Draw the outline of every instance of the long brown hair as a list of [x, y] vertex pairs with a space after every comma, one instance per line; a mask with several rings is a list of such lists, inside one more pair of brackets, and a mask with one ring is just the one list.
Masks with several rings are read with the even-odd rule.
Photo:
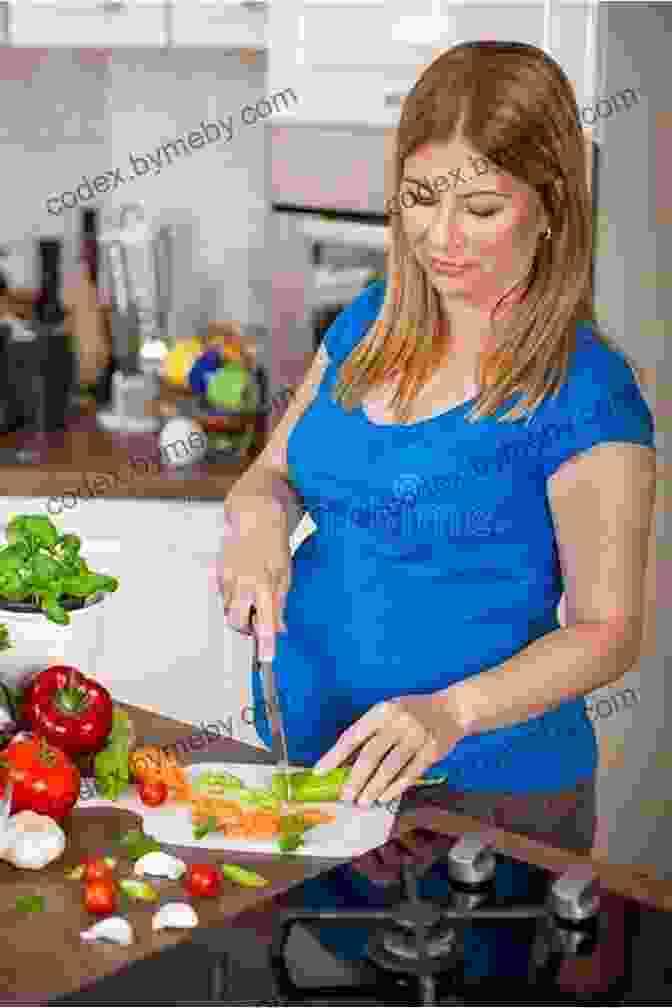
[[[467, 418], [471, 421], [493, 415], [516, 391], [527, 396], [499, 419], [513, 421], [533, 412], [548, 394], [558, 395], [566, 379], [578, 322], [588, 323], [599, 340], [623, 357], [639, 381], [639, 370], [625, 352], [599, 328], [594, 309], [591, 275], [592, 257], [592, 203], [587, 181], [585, 144], [572, 85], [558, 64], [538, 47], [516, 42], [483, 41], [463, 43], [443, 52], [423, 73], [405, 100], [396, 139], [394, 166], [395, 193], [400, 191], [405, 159], [423, 144], [463, 137], [490, 162], [531, 186], [538, 194], [549, 219], [551, 237], [540, 241], [522, 298], [506, 318], [490, 321], [499, 326], [495, 349], [481, 355], [480, 393]], [[450, 342], [448, 319], [442, 328], [439, 297], [412, 253], [399, 214], [392, 216], [386, 294], [377, 319], [340, 368], [334, 396], [346, 410], [360, 405], [370, 390], [398, 371], [401, 375], [391, 404], [398, 419], [407, 422], [414, 397], [440, 366]]]

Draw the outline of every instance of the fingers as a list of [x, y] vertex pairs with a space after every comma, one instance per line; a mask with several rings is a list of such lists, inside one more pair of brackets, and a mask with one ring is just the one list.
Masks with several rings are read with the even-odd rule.
[[278, 597], [277, 602], [278, 622], [282, 631], [287, 632], [287, 628], [284, 618], [285, 605], [287, 596], [291, 587], [291, 570], [289, 566], [279, 575], [276, 588]]
[[[387, 704], [383, 703], [375, 706], [341, 734], [336, 744], [318, 760], [313, 769], [319, 773], [327, 772], [339, 766], [372, 735], [381, 729], [387, 717], [389, 708]], [[346, 795], [352, 791], [352, 776], [343, 794], [344, 800], [352, 800]], [[360, 759], [355, 762], [355, 768]]]
[[384, 759], [379, 764], [375, 773], [364, 788], [358, 801], [362, 804], [367, 804], [380, 798], [389, 786], [398, 779], [400, 773], [417, 754], [417, 746], [400, 738]]
[[379, 797], [379, 802], [387, 802], [400, 797], [424, 772], [430, 766], [436, 761], [436, 747], [434, 741], [430, 737], [417, 753], [415, 757], [403, 770], [402, 774], [389, 784]]
[[232, 586], [229, 590], [229, 600], [223, 595], [224, 607], [229, 625], [235, 629], [244, 630], [249, 628], [251, 609], [255, 602], [257, 594], [256, 579], [240, 577], [236, 580], [232, 579]]
[[255, 605], [256, 609], [255, 627], [259, 644], [259, 660], [265, 662], [273, 660], [275, 653], [276, 609], [276, 593], [269, 583], [257, 586], [256, 601]]
[[288, 631], [283, 616], [284, 605], [291, 583], [291, 572], [284, 563], [279, 563], [275, 570], [266, 569], [261, 580], [259, 575], [236, 576], [221, 558], [209, 567], [209, 579], [211, 586], [220, 592], [227, 622], [231, 627], [239, 632], [247, 634], [251, 632], [251, 611], [253, 607], [257, 610], [259, 627], [266, 637], [273, 636], [275, 632]]

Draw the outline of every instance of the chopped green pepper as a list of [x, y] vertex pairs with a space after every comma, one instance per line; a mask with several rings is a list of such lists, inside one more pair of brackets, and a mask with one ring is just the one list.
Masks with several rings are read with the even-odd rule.
[[279, 807], [279, 799], [269, 790], [258, 788], [247, 788], [232, 775], [224, 774], [219, 775], [211, 774], [202, 774], [193, 783], [194, 790], [211, 798], [228, 799], [239, 803], [243, 807], [268, 809], [274, 811]]
[[193, 782], [193, 787], [196, 791], [209, 794], [214, 797], [219, 797], [223, 792], [231, 790], [239, 791], [245, 787], [243, 781], [234, 775], [226, 773], [216, 773], [204, 772], [197, 777]]
[[[336, 768], [323, 774], [310, 770], [293, 772], [290, 776], [291, 800], [302, 802], [338, 801], [352, 768], [348, 766]], [[285, 775], [280, 772], [273, 776], [271, 790], [276, 797], [283, 799], [288, 799]]]
[[25, 895], [17, 897], [15, 904], [15, 909], [20, 912], [25, 913], [39, 912], [44, 910], [44, 898], [41, 894]]
[[270, 884], [267, 880], [255, 872], [232, 864], [220, 864], [219, 867], [223, 878], [246, 887], [260, 887]]
[[200, 840], [201, 839], [211, 832], [216, 831], [217, 827], [217, 820], [214, 816], [209, 816], [204, 824], [194, 825], [193, 833], [194, 839]]
[[280, 817], [280, 827], [279, 846], [280, 850], [288, 853], [296, 850], [304, 844], [306, 831], [314, 824], [307, 823], [303, 817], [299, 814], [291, 814]]
[[122, 879], [119, 884], [121, 889], [126, 895], [135, 900], [139, 900], [147, 902], [153, 902], [159, 899], [159, 893], [154, 887], [143, 881], [131, 879]]

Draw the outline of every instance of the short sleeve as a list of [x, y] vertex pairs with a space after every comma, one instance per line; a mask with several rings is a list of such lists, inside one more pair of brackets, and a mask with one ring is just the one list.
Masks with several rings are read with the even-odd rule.
[[337, 317], [327, 330], [324, 339], [324, 344], [331, 362], [339, 368], [365, 334], [368, 329], [377, 316], [383, 303], [385, 292], [385, 281], [379, 280], [365, 288]]
[[621, 354], [593, 339], [578, 341], [568, 379], [557, 400], [548, 399], [544, 405], [542, 423], [535, 427], [536, 437], [540, 439], [539, 456], [545, 480], [549, 478], [569, 459], [602, 443], [614, 442], [640, 444], [655, 449], [654, 421], [650, 410], [639, 389], [637, 381], [631, 369]]

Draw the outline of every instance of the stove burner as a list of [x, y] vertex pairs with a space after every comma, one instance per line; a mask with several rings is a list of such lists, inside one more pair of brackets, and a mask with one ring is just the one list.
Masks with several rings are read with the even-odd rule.
[[442, 909], [428, 900], [421, 902], [416, 898], [399, 904], [394, 913], [394, 923], [405, 930], [414, 930], [418, 925], [427, 928], [436, 926], [444, 916]]
[[400, 929], [384, 929], [373, 936], [369, 942], [368, 955], [376, 964], [388, 969], [394, 969], [395, 965], [403, 972], [408, 972], [410, 962], [418, 964], [423, 956], [432, 961], [423, 965], [423, 969], [435, 972], [446, 969], [454, 962], [457, 943], [456, 928], [441, 924], [433, 928], [422, 937], [420, 952], [415, 933]]
[[453, 968], [458, 960], [461, 946], [458, 941], [456, 928], [447, 924], [445, 910], [428, 900], [420, 900], [417, 887], [417, 879], [409, 866], [404, 864], [403, 871], [407, 900], [396, 907], [390, 925], [377, 930], [367, 943], [367, 957], [377, 966], [383, 969], [427, 978]]
[[[403, 859], [399, 880], [401, 901], [388, 906], [337, 905], [289, 907], [280, 914], [271, 954], [271, 965], [282, 1004], [368, 1004], [409, 1005], [466, 1004], [482, 994], [492, 998], [486, 1003], [530, 1003], [525, 996], [557, 994], [559, 974], [565, 962], [591, 956], [597, 943], [599, 898], [591, 876], [584, 871], [569, 870], [548, 889], [548, 873], [532, 868], [528, 871], [523, 899], [518, 903], [504, 868], [497, 888], [493, 870], [494, 855], [482, 835], [467, 835], [457, 845], [451, 861], [444, 853], [436, 859], [448, 868], [449, 890], [426, 886], [425, 877], [431, 869]], [[353, 984], [341, 985], [338, 969], [335, 975], [339, 984], [301, 987], [292, 978], [283, 948], [293, 925], [366, 928], [369, 937], [362, 936]], [[496, 977], [485, 958], [496, 949], [498, 956]], [[440, 893], [441, 903], [419, 895], [421, 890]], [[477, 932], [475, 945], [472, 929], [482, 928], [482, 941]], [[508, 941], [514, 951], [508, 960]], [[503, 949], [497, 949], [500, 933]], [[473, 951], [483, 948], [483, 957]]]

